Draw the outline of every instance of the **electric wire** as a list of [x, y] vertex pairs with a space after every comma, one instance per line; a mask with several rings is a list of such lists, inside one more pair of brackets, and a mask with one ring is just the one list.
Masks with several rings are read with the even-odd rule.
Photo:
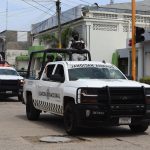
[[[39, 10], [44, 12], [44, 13], [48, 14], [48, 12], [44, 11], [42, 11], [44, 10], [37, 7], [36, 6], [29, 3], [24, 0], [22, 0], [22, 1], [35, 8]], [[43, 7], [50, 11], [55, 12], [50, 9], [41, 4], [34, 0], [31, 1], [34, 2]], [[34, 30], [46, 22], [46, 20], [45, 20], [41, 22], [37, 27], [31, 29]], [[65, 18], [71, 19], [71, 18], [63, 16]], [[66, 5], [66, 4], [65, 3], [65, 5]], [[62, 18], [61, 17], [61, 19], [62, 19]]]
[[1, 13], [6, 13], [6, 11], [1, 11], [3, 12], [0, 12]]
[[[39, 8], [34, 5], [31, 4], [31, 3], [24, 1], [26, 0], [20, 0], [35, 8], [41, 11], [42, 11], [47, 14], [48, 13], [44, 10]], [[50, 13], [50, 15], [51, 15], [51, 14]]]
[[90, 3], [84, 0], [79, 0], [79, 1], [92, 5], [92, 3]]
[[51, 10], [49, 8], [45, 6], [34, 0], [32, 0], [32, 1], [41, 6], [47, 9], [47, 10]]

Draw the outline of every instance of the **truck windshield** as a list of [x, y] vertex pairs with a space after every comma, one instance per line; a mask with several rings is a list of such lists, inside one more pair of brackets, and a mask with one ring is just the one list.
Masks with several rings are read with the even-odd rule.
[[15, 70], [5, 69], [0, 69], [0, 75], [11, 75], [18, 76], [18, 74]]
[[69, 74], [69, 80], [87, 79], [126, 79], [120, 71], [116, 69], [112, 68], [99, 68], [93, 67], [89, 67], [87, 68], [76, 68], [70, 69], [68, 70]]

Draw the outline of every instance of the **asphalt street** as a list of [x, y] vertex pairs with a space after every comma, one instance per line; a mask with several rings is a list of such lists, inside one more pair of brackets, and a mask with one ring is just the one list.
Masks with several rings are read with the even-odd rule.
[[[27, 120], [25, 110], [25, 105], [17, 101], [17, 97], [16, 100], [12, 99], [0, 100], [0, 150], [127, 150], [125, 149], [132, 150], [148, 150], [150, 146], [150, 127], [145, 133], [141, 134], [134, 134], [130, 132], [129, 128], [125, 126], [119, 127], [108, 128], [90, 129], [85, 129], [80, 132], [77, 136], [68, 136], [64, 130], [63, 119], [52, 115], [43, 113], [38, 121], [31, 121]], [[56, 137], [60, 137], [60, 138], [64, 137], [70, 139], [70, 141], [64, 142], [51, 142], [49, 143], [45, 142], [41, 142], [40, 139], [47, 136], [52, 138]]]

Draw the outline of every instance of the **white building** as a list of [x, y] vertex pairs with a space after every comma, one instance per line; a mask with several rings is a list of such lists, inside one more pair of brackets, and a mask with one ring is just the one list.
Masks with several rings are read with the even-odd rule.
[[[69, 26], [73, 28], [79, 32], [81, 37], [83, 38], [86, 43], [87, 47], [91, 53], [93, 60], [100, 60], [100, 61], [104, 60], [111, 63], [113, 54], [117, 49], [120, 55], [121, 55], [120, 51], [124, 49], [126, 51], [123, 56], [121, 56], [122, 59], [127, 57], [127, 62], [125, 62], [126, 69], [125, 73], [130, 73], [130, 59], [128, 59], [130, 55], [128, 42], [131, 37], [131, 3], [121, 3], [119, 4], [113, 4], [107, 5], [100, 7], [94, 6], [96, 5], [90, 6], [78, 6], [71, 9], [67, 11], [62, 13], [61, 18], [62, 28]], [[38, 38], [39, 34], [48, 33], [56, 33], [58, 29], [57, 28], [57, 22], [56, 15], [44, 21], [36, 24], [32, 25], [32, 31], [34, 42], [33, 40], [34, 45], [38, 44]], [[146, 29], [150, 29], [150, 6], [145, 4], [149, 2], [146, 0], [141, 2], [137, 2], [136, 26], [143, 27]], [[150, 69], [145, 71], [141, 70], [141, 67], [145, 68], [147, 66], [149, 66], [150, 60], [150, 55], [147, 54], [145, 62], [141, 63], [143, 64], [137, 63], [138, 67], [138, 78], [146, 75], [150, 75]], [[137, 45], [137, 48], [139, 57], [138, 61], [142, 61], [145, 56], [140, 56], [146, 52], [142, 52], [143, 48], [143, 44], [141, 45]], [[147, 43], [147, 50], [149, 53], [149, 43]]]

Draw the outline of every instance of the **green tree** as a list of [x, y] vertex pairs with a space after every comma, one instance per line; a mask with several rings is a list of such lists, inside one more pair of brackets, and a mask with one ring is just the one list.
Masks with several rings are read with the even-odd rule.
[[49, 44], [50, 42], [52, 47], [57, 47], [58, 43], [58, 40], [55, 35], [46, 33], [47, 34], [40, 35], [39, 38], [41, 44], [43, 42], [45, 44]]
[[69, 43], [69, 41], [71, 37], [73, 29], [69, 27], [65, 28], [62, 32], [61, 36], [62, 42], [62, 48], [67, 48], [67, 47]]
[[[47, 33], [39, 36], [40, 43], [44, 42], [42, 43], [46, 44], [50, 44], [51, 46], [51, 47], [55, 48], [58, 47], [58, 42], [59, 44], [58, 38], [59, 37], [57, 37], [53, 34], [49, 34]], [[67, 48], [70, 38], [72, 34], [72, 30], [73, 32], [72, 28], [68, 27], [66, 27], [66, 28], [62, 30], [61, 36], [62, 42], [62, 48]]]

